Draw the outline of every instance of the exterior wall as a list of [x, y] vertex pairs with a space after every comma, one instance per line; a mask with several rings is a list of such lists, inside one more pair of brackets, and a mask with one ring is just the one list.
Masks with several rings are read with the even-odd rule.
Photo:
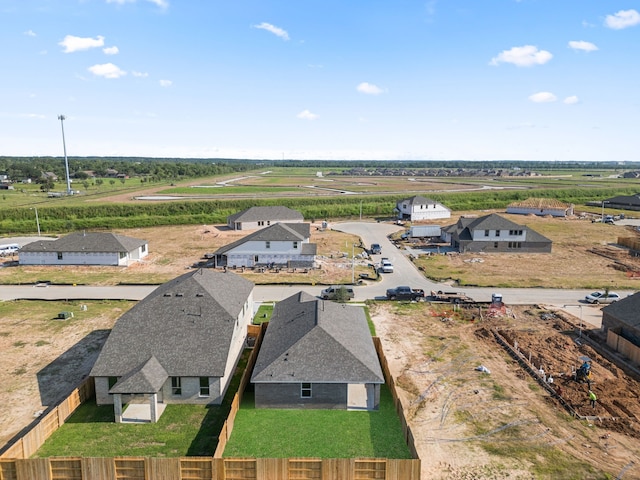
[[615, 330], [620, 335], [640, 347], [640, 328], [634, 327], [604, 311], [603, 310], [602, 323], [602, 327], [605, 333], [609, 330]]
[[511, 214], [521, 214], [525, 215], [532, 214], [543, 216], [550, 215], [556, 217], [563, 217], [573, 214], [572, 208], [542, 208], [544, 209], [521, 207], [507, 207], [506, 213]]
[[58, 252], [53, 251], [51, 252], [19, 252], [19, 265], [103, 265], [116, 266], [121, 265], [121, 260], [118, 253], [110, 253], [104, 252], [100, 253], [68, 252], [62, 252], [62, 259], [58, 259]]
[[397, 205], [399, 212], [398, 218], [403, 219], [409, 219], [412, 221], [416, 221], [436, 219], [449, 218], [451, 217], [451, 211], [442, 205], [438, 204], [412, 205], [400, 201]]
[[271, 225], [277, 223], [303, 223], [305, 219], [268, 219], [270, 220], [254, 221], [255, 222], [239, 221], [234, 222], [232, 221], [228, 222], [228, 228], [235, 230], [254, 230], [263, 228]]
[[171, 378], [167, 379], [161, 390], [161, 397], [164, 404], [222, 404], [222, 399], [220, 378], [214, 377], [209, 377], [209, 385], [210, 391], [209, 396], [200, 396], [200, 388], [199, 377], [180, 377], [181, 385], [181, 395], [172, 395]]
[[453, 247], [458, 249], [461, 253], [466, 252], [502, 253], [550, 253], [552, 245], [551, 242], [527, 242], [521, 241], [521, 248], [509, 247], [510, 241], [503, 241], [464, 241], [457, 245], [452, 245]]
[[347, 409], [348, 385], [336, 383], [325, 383], [321, 384], [317, 383], [312, 384], [312, 398], [300, 398], [301, 387], [301, 383], [276, 383], [272, 384], [260, 383], [254, 384], [255, 390], [255, 408], [262, 408], [316, 409]]
[[474, 230], [472, 233], [472, 237], [473, 241], [478, 242], [525, 242], [526, 240], [527, 231], [525, 227], [522, 227], [517, 230], [522, 231], [522, 235], [509, 234], [510, 230], [508, 229], [492, 230], [488, 230], [488, 237], [486, 234], [487, 231], [482, 229]]
[[[285, 264], [289, 261], [303, 261], [314, 262], [314, 255], [301, 255], [302, 243], [309, 243], [309, 238], [302, 241], [298, 242], [298, 248], [294, 250], [292, 241], [270, 241], [270, 248], [266, 249], [266, 241], [250, 241], [233, 249], [226, 253], [227, 262], [227, 266], [246, 267], [252, 267], [258, 264], [264, 264], [272, 262], [276, 264]], [[257, 262], [255, 259], [256, 255], [258, 258]]]

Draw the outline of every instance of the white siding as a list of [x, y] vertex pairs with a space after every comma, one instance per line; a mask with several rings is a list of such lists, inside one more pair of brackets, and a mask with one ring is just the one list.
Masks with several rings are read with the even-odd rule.
[[472, 232], [473, 241], [485, 241], [489, 242], [502, 241], [509, 241], [524, 242], [526, 239], [526, 228], [519, 228], [518, 231], [522, 231], [522, 235], [509, 235], [510, 229], [488, 230], [488, 235], [486, 234], [486, 230], [479, 229]]

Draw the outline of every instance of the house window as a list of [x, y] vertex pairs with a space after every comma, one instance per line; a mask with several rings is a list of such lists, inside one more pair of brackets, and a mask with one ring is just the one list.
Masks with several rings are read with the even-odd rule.
[[489, 237], [489, 230], [485, 230], [484, 232], [484, 236], [487, 237]]
[[57, 258], [58, 260], [62, 260], [63, 258], [63, 253], [61, 252], [57, 252]]
[[264, 226], [264, 221], [258, 221], [257, 224], [258, 222], [258, 226]]
[[499, 244], [498, 242], [494, 242], [494, 248], [497, 249], [499, 245]]
[[142, 253], [143, 252], [146, 252], [147, 246], [146, 244], [143, 244], [141, 248]]
[[199, 396], [204, 397], [208, 397], [210, 396], [210, 392], [209, 377], [199, 377], [200, 390], [199, 391]]
[[521, 242], [509, 242], [509, 248], [512, 249], [518, 249], [522, 248], [522, 246]]
[[271, 222], [269, 221], [267, 221], [267, 225], [271, 225]]
[[293, 247], [294, 249], [298, 249], [298, 243], [300, 242], [294, 241], [293, 243]]
[[265, 247], [266, 249], [270, 249], [271, 243], [270, 241], [265, 241]]
[[127, 253], [125, 252], [120, 252], [119, 254], [119, 258], [122, 259], [126, 257], [127, 255]]
[[510, 236], [522, 236], [523, 232], [523, 230], [510, 230], [509, 233]]
[[118, 379], [118, 377], [114, 377], [108, 377], [108, 388], [109, 390], [117, 383]]
[[500, 236], [500, 230], [496, 230], [495, 236], [498, 237]]
[[176, 396], [180, 396], [181, 394], [181, 378], [179, 377], [171, 377], [171, 391], [172, 395]]
[[301, 383], [301, 398], [311, 398], [312, 396], [312, 390], [311, 383]]

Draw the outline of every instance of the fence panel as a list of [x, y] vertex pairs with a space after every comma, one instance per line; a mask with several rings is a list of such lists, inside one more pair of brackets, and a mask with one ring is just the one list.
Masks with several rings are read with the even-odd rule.
[[16, 464], [15, 460], [0, 460], [0, 480], [17, 480]]
[[49, 480], [49, 461], [46, 457], [40, 459], [28, 459], [30, 460], [21, 459], [16, 461], [16, 471], [18, 480]]
[[82, 462], [84, 474], [84, 478], [87, 480], [116, 480], [115, 462], [115, 458], [104, 458], [86, 457], [82, 458]]
[[50, 461], [51, 480], [83, 480], [83, 472], [82, 460], [79, 458], [51, 458]]
[[149, 458], [145, 458], [146, 471], [146, 479], [161, 480], [171, 480], [180, 479], [181, 472], [180, 463], [180, 458], [147, 457]]
[[288, 480], [317, 480], [322, 479], [322, 460], [318, 458], [295, 458], [289, 459], [288, 470]]
[[224, 459], [224, 480], [257, 480], [257, 468], [256, 466], [257, 462], [255, 458], [236, 458], [232, 459]]
[[147, 480], [144, 458], [115, 458], [115, 478], [118, 480]]
[[204, 457], [200, 458], [195, 457], [191, 458], [180, 458], [180, 468], [181, 480], [214, 480], [214, 474], [213, 459]]

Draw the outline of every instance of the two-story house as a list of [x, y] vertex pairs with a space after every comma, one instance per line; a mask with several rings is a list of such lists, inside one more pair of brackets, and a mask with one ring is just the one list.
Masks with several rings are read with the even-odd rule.
[[447, 207], [433, 200], [420, 196], [415, 196], [397, 202], [396, 209], [398, 212], [398, 219], [403, 220], [407, 220], [412, 222], [451, 218], [451, 212]]
[[551, 253], [552, 241], [524, 225], [520, 225], [496, 214], [491, 214], [475, 218], [461, 217], [456, 224], [445, 227], [442, 231], [444, 240], [450, 243], [453, 248], [462, 253], [467, 252], [475, 252], [496, 253], [500, 252], [521, 253]]
[[310, 235], [310, 223], [277, 223], [250, 234], [243, 238], [220, 248], [214, 254], [216, 266], [241, 267], [252, 267], [268, 265], [306, 268], [314, 266], [317, 245], [309, 243]]

